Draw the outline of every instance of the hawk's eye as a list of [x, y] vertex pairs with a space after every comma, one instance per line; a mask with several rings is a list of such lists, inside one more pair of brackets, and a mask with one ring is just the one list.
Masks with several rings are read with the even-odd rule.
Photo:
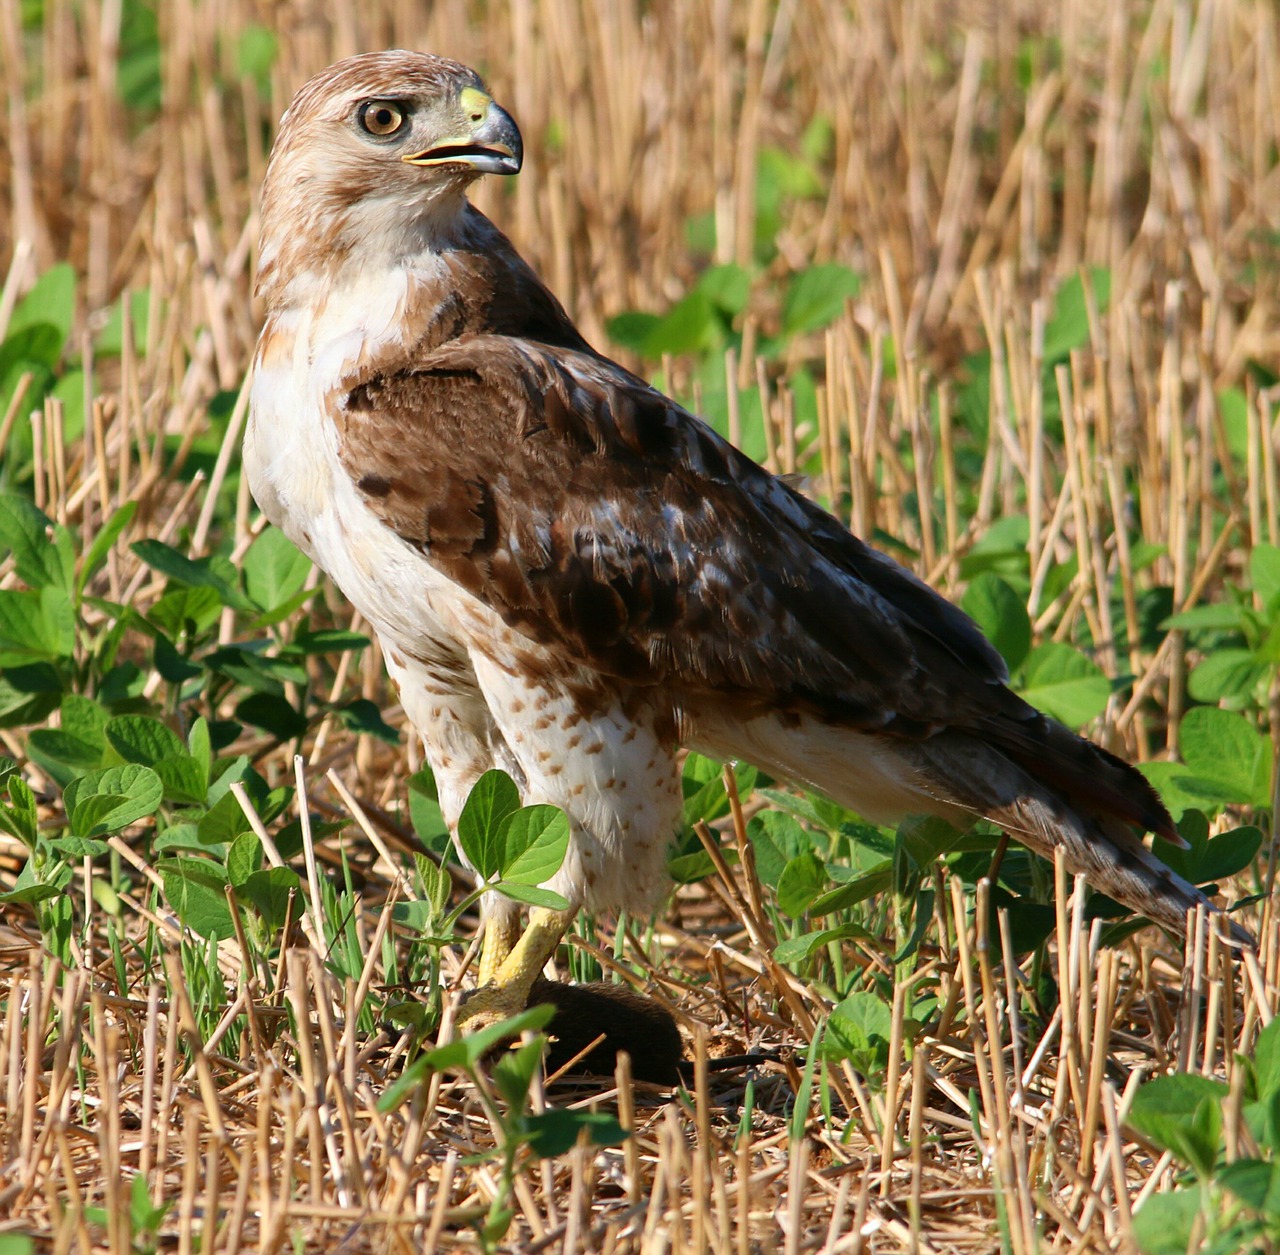
[[367, 102], [360, 107], [358, 114], [358, 120], [365, 131], [374, 137], [385, 138], [392, 136], [402, 129], [406, 121], [406, 112], [401, 105], [393, 101], [376, 100]]

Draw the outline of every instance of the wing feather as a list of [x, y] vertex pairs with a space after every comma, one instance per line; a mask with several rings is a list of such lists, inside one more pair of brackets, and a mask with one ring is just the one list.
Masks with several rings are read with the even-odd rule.
[[1004, 664], [968, 618], [892, 561], [861, 543], [835, 520], [746, 458], [700, 421], [613, 363], [593, 354], [501, 336], [476, 336], [439, 347], [406, 369], [360, 382], [340, 406], [341, 459], [372, 511], [450, 577], [539, 643], [633, 684], [671, 686], [681, 695], [737, 693], [760, 706], [799, 705], [855, 726], [908, 732], [955, 720], [958, 707], [1022, 706], [1003, 686]]

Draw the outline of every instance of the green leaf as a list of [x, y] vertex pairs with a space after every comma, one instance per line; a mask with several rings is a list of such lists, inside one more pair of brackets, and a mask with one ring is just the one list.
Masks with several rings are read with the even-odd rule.
[[873, 1068], [882, 1068], [887, 1062], [888, 1050], [892, 1035], [892, 1010], [883, 999], [872, 993], [864, 991], [851, 994], [832, 1008], [823, 1044], [826, 1057], [835, 1062], [848, 1058], [854, 1061], [856, 1066], [866, 1066], [869, 1062]]
[[1268, 669], [1250, 649], [1219, 648], [1200, 662], [1191, 673], [1188, 682], [1188, 692], [1196, 701], [1215, 704], [1223, 699], [1236, 702], [1248, 701], [1253, 693], [1268, 677]]
[[282, 696], [267, 692], [256, 692], [245, 698], [236, 705], [235, 713], [237, 720], [263, 729], [283, 742], [304, 735], [308, 726], [307, 719]]
[[1193, 1237], [1201, 1211], [1200, 1193], [1191, 1189], [1178, 1189], [1170, 1192], [1151, 1195], [1133, 1217], [1133, 1234], [1143, 1255], [1185, 1255], [1194, 1250]]
[[1258, 1033], [1252, 1059], [1257, 1088], [1258, 1098], [1263, 1101], [1270, 1101], [1280, 1095], [1280, 1018], [1276, 1018]]
[[800, 964], [807, 960], [813, 953], [831, 943], [857, 937], [869, 940], [868, 930], [858, 925], [850, 923], [838, 927], [807, 932], [796, 937], [784, 939], [775, 947], [774, 956], [778, 962], [790, 965]]
[[1196, 606], [1183, 612], [1174, 614], [1163, 620], [1159, 625], [1161, 630], [1241, 630], [1247, 621], [1248, 613], [1244, 606], [1237, 604], [1219, 603]]
[[64, 804], [74, 834], [87, 837], [113, 833], [140, 819], [155, 813], [163, 797], [163, 785], [158, 775], [148, 767], [132, 764], [91, 772], [70, 782], [64, 793]]
[[1023, 669], [1021, 697], [1073, 729], [1079, 729], [1104, 712], [1110, 692], [1109, 682], [1097, 665], [1074, 648], [1059, 642], [1046, 642], [1032, 651], [1027, 658]]
[[176, 733], [155, 718], [139, 715], [125, 715], [111, 720], [106, 727], [106, 738], [125, 761], [141, 764], [153, 768], [163, 783], [165, 797], [177, 802], [198, 805], [205, 801], [208, 788], [207, 769], [191, 755], [186, 744]]
[[445, 869], [423, 855], [415, 855], [414, 861], [424, 900], [431, 906], [433, 916], [436, 920], [443, 918], [452, 892], [452, 878]]
[[270, 73], [278, 58], [279, 42], [277, 35], [269, 28], [252, 21], [241, 30], [236, 46], [236, 68], [240, 75], [257, 81], [261, 89], [269, 88]]
[[613, 342], [638, 354], [643, 354], [649, 337], [661, 321], [658, 315], [648, 312], [634, 310], [621, 313], [607, 320], [606, 325], [607, 334]]
[[1250, 577], [1253, 587], [1263, 606], [1269, 613], [1273, 613], [1278, 607], [1280, 596], [1280, 547], [1259, 541], [1254, 547], [1249, 558]]
[[165, 897], [184, 925], [207, 940], [222, 940], [235, 934], [225, 893], [227, 882], [225, 874], [211, 862], [203, 858], [180, 857], [158, 860], [156, 867], [162, 878]]
[[261, 841], [253, 831], [247, 831], [240, 834], [231, 842], [226, 859], [226, 872], [229, 883], [239, 891], [252, 875], [261, 869], [263, 853]]
[[805, 851], [788, 861], [779, 877], [777, 889], [777, 900], [779, 909], [791, 918], [799, 918], [827, 885], [828, 879], [822, 862], [810, 851]]
[[776, 810], [765, 810], [748, 821], [747, 831], [755, 859], [757, 874], [762, 883], [776, 889], [781, 875], [790, 860], [812, 848], [812, 839], [793, 816]]
[[75, 637], [75, 613], [69, 594], [59, 587], [49, 585], [36, 591], [0, 590], [0, 667], [20, 666], [41, 659], [70, 658], [74, 651]]
[[643, 344], [642, 351], [645, 356], [657, 359], [668, 353], [673, 354], [695, 353], [714, 347], [722, 334], [722, 327], [710, 297], [695, 289], [679, 301], [652, 327]]
[[[123, 354], [125, 333], [125, 297], [124, 294], [111, 306], [105, 323], [95, 339], [95, 357], [119, 357]], [[131, 339], [138, 356], [145, 356], [147, 349], [146, 334], [151, 305], [151, 295], [148, 288], [128, 293]]]
[[102, 766], [105, 750], [105, 745], [91, 743], [60, 729], [37, 728], [33, 730], [27, 737], [27, 749], [29, 757], [64, 786], [75, 777]]
[[72, 540], [66, 529], [50, 520], [27, 499], [17, 494], [0, 494], [0, 544], [12, 551], [15, 570], [21, 580], [33, 589], [55, 586], [68, 592], [73, 588], [75, 558]]
[[[1072, 350], [1085, 346], [1089, 339], [1088, 313], [1081, 274], [1076, 273], [1064, 280], [1056, 295], [1053, 315], [1045, 328], [1043, 359], [1046, 369], [1065, 360]], [[1102, 314], [1108, 308], [1111, 284], [1110, 271], [1101, 267], [1091, 267], [1090, 276], [1098, 313]]]
[[1229, 794], [1230, 800], [1257, 807], [1269, 806], [1271, 798], [1272, 749], [1269, 736], [1264, 736], [1241, 714], [1212, 707], [1195, 707], [1184, 716], [1179, 731], [1179, 744], [1184, 763], [1194, 775], [1212, 781]]
[[601, 1111], [557, 1109], [550, 1109], [542, 1113], [525, 1116], [522, 1122], [523, 1131], [531, 1150], [541, 1158], [551, 1158], [565, 1153], [574, 1147], [582, 1134], [586, 1134], [588, 1144], [594, 1146], [616, 1146], [626, 1140], [627, 1134], [615, 1117]]
[[0, 807], [0, 828], [15, 837], [30, 851], [35, 850], [37, 840], [38, 816], [34, 793], [21, 776], [14, 774], [7, 778], [8, 806]]
[[1161, 1149], [1170, 1151], [1202, 1175], [1208, 1175], [1216, 1159], [1221, 1128], [1221, 1105], [1230, 1090], [1225, 1083], [1198, 1074], [1178, 1073], [1154, 1078], [1137, 1091], [1128, 1112], [1127, 1122], [1135, 1131]]
[[104, 563], [116, 541], [132, 520], [137, 508], [137, 501], [128, 501], [113, 512], [110, 518], [96, 533], [81, 562], [75, 585], [77, 595], [82, 593], [89, 580]]
[[1008, 583], [992, 572], [983, 572], [972, 580], [961, 603], [962, 607], [976, 622], [988, 639], [1002, 655], [1011, 672], [1021, 665], [1030, 650], [1032, 635], [1032, 626], [1023, 600]]
[[394, 746], [398, 744], [400, 739], [398, 731], [383, 720], [380, 710], [376, 703], [368, 699], [360, 698], [347, 703], [336, 711], [339, 721], [349, 731], [357, 734], [370, 735]]
[[44, 272], [26, 295], [16, 306], [9, 320], [7, 331], [8, 335], [42, 324], [56, 327], [64, 344], [74, 325], [76, 297], [76, 275], [74, 267], [69, 262], [60, 262]]
[[735, 263], [727, 263], [710, 267], [700, 276], [696, 286], [714, 305], [731, 318], [745, 309], [749, 299], [751, 280], [749, 272]]
[[781, 329], [784, 338], [823, 328], [836, 320], [844, 310], [846, 301], [857, 296], [861, 285], [860, 277], [846, 266], [832, 263], [811, 267], [793, 276], [789, 282], [783, 301]]
[[1220, 1168], [1216, 1175], [1218, 1182], [1248, 1206], [1272, 1219], [1280, 1217], [1280, 1162], [1257, 1159], [1241, 1159]]
[[488, 880], [500, 872], [503, 850], [502, 827], [507, 818], [520, 808], [519, 791], [507, 773], [492, 768], [482, 775], [469, 794], [458, 820], [458, 838], [468, 862], [482, 878]]
[[188, 755], [187, 746], [177, 734], [157, 719], [140, 715], [123, 715], [110, 720], [105, 726], [105, 736], [112, 746], [126, 761], [152, 766], [168, 758]]
[[554, 1017], [556, 1009], [553, 1005], [543, 1004], [528, 1009], [504, 1020], [471, 1033], [467, 1033], [425, 1055], [427, 1069], [438, 1071], [456, 1068], [471, 1069], [495, 1046], [502, 1041], [517, 1037], [527, 1031], [536, 1032], [546, 1027]]
[[428, 766], [424, 766], [407, 779], [407, 794], [410, 820], [415, 832], [429, 849], [439, 854], [448, 843], [450, 835], [438, 801], [438, 794], [433, 774]]
[[503, 881], [531, 885], [542, 885], [559, 871], [566, 853], [571, 831], [568, 816], [556, 807], [548, 805], [536, 805], [519, 809], [507, 817], [501, 824], [501, 851], [498, 872]]
[[192, 588], [201, 587], [213, 589], [226, 605], [239, 610], [253, 610], [253, 606], [235, 586], [233, 569], [224, 561], [220, 570], [215, 559], [190, 559], [173, 547], [155, 539], [144, 539], [134, 542], [130, 547], [132, 552], [150, 568], [178, 583]]
[[270, 930], [283, 927], [288, 914], [288, 905], [290, 894], [301, 895], [303, 891], [301, 878], [292, 869], [285, 867], [274, 867], [252, 872], [242, 883], [236, 885], [236, 892], [255, 907]]
[[537, 1036], [504, 1054], [493, 1067], [492, 1074], [494, 1084], [510, 1108], [519, 1112], [524, 1106], [532, 1080], [546, 1044], [545, 1038]]
[[534, 885], [498, 880], [491, 882], [492, 887], [500, 892], [505, 896], [530, 906], [562, 911], [569, 909], [570, 903], [561, 895], [551, 890]]
[[251, 601], [261, 610], [269, 612], [296, 595], [303, 587], [312, 565], [309, 559], [297, 549], [284, 533], [275, 527], [268, 527], [254, 540], [245, 553], [242, 563], [246, 591]]

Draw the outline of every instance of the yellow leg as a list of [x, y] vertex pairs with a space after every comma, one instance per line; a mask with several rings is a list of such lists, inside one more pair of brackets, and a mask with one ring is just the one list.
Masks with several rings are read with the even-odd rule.
[[482, 945], [478, 971], [478, 985], [483, 986], [493, 982], [503, 962], [508, 958], [520, 937], [518, 913], [495, 912], [486, 918], [484, 926], [485, 930]]
[[[560, 911], [536, 907], [531, 913], [528, 927], [516, 943], [494, 964], [488, 980], [469, 997], [459, 1010], [458, 1024], [473, 1030], [512, 1016], [526, 1007], [530, 991], [576, 914], [576, 909]], [[483, 980], [489, 960], [489, 938], [487, 934], [480, 972]], [[504, 941], [502, 935], [507, 930], [495, 930], [494, 958]]]

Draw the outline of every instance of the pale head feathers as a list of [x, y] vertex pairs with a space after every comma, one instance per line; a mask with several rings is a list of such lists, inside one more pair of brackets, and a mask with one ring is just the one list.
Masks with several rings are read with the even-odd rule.
[[[469, 67], [443, 57], [401, 50], [360, 55], [334, 64], [308, 81], [297, 93], [281, 121], [264, 181], [257, 293], [270, 313], [307, 303], [345, 283], [362, 282], [402, 266], [419, 254], [441, 250], [462, 226], [466, 187], [482, 173], [518, 170], [520, 141], [514, 122], [488, 97], [481, 78]], [[478, 136], [515, 155], [501, 167], [479, 157], [486, 151], [471, 143]], [[433, 153], [437, 154], [416, 164], [408, 159]]]

